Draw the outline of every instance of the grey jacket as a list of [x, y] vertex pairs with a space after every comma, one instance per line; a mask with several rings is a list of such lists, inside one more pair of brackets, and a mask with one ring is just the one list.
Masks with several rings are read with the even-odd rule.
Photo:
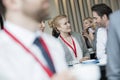
[[107, 49], [108, 59], [107, 70], [107, 74], [108, 80], [120, 80], [120, 10], [116, 12], [111, 15], [110, 20], [110, 25], [108, 31], [108, 38]]
[[[89, 56], [87, 49], [86, 44], [81, 34], [74, 32], [71, 33], [74, 38], [78, 41], [79, 45], [80, 46], [83, 53], [83, 57], [88, 56]], [[59, 36], [58, 38], [62, 45], [64, 49], [65, 53], [66, 62], [69, 63], [69, 62], [74, 60], [73, 59], [72, 55], [70, 55], [70, 52], [68, 48], [65, 44], [60, 38]]]

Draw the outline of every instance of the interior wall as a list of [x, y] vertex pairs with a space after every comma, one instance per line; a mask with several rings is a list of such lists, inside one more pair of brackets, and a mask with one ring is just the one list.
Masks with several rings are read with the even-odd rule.
[[[72, 26], [72, 31], [81, 32], [82, 30], [82, 20], [87, 17], [92, 17], [91, 7], [95, 4], [102, 3], [104, 3], [111, 7], [113, 10], [114, 11], [118, 10], [119, 8], [120, 10], [120, 0], [51, 0], [52, 2], [52, 17], [53, 17], [59, 14], [64, 14], [68, 15], [70, 21]], [[46, 30], [48, 29], [48, 33], [49, 32], [51, 31], [47, 28]]]
[[[59, 14], [59, 10], [57, 9], [57, 5], [55, 4], [57, 4], [56, 0], [54, 1], [55, 0], [50, 0], [51, 4], [50, 12], [51, 12], [50, 18], [52, 18]], [[49, 21], [44, 22], [46, 23], [45, 33], [52, 34], [52, 29], [49, 27], [48, 22]]]

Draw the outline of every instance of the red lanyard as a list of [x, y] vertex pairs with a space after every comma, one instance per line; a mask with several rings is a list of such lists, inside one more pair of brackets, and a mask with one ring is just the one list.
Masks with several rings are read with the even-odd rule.
[[[40, 66], [43, 68], [50, 78], [51, 77], [53, 76], [53, 73], [47, 66], [43, 65], [43, 64], [31, 50], [30, 50], [21, 42], [13, 35], [6, 29], [4, 28], [5, 33], [8, 35], [17, 43], [27, 52], [28, 52], [28, 54], [32, 56], [34, 59], [39, 65]], [[48, 52], [48, 49], [45, 43], [43, 39], [42, 40], [42, 41], [44, 45], [45, 48], [46, 46]], [[49, 54], [48, 54], [49, 56], [51, 55]], [[51, 57], [50, 56], [50, 58], [51, 58]]]
[[[76, 46], [74, 41], [73, 38], [71, 37], [72, 40], [72, 43], [73, 43], [73, 47], [60, 35], [60, 37], [65, 42], [65, 44], [67, 44], [72, 49], [75, 55], [75, 57], [77, 57], [77, 51], [76, 51]], [[74, 48], [73, 48], [74, 47]]]

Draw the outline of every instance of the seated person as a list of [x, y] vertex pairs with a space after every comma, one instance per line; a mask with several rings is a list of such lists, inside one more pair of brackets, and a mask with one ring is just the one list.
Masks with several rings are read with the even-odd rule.
[[50, 27], [51, 27], [55, 30], [60, 33], [60, 34], [58, 38], [60, 41], [66, 53], [65, 56], [66, 56], [66, 60], [69, 66], [69, 64], [74, 64], [75, 62], [79, 62], [79, 61], [81, 62], [85, 60], [88, 60], [89, 58], [89, 54], [87, 52], [87, 48], [85, 43], [81, 34], [75, 32], [71, 32], [71, 26], [69, 22], [68, 17], [65, 15], [58, 15], [60, 16], [56, 16], [53, 20], [54, 21], [51, 21]]
[[83, 36], [85, 40], [87, 47], [88, 48], [92, 48], [92, 40], [94, 39], [94, 35], [95, 29], [93, 23], [93, 19], [89, 17], [87, 19], [86, 17], [83, 21], [83, 28], [84, 28], [83, 32]]

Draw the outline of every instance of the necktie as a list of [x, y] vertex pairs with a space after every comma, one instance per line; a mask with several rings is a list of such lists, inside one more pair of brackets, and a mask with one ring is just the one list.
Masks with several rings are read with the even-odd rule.
[[56, 73], [54, 65], [52, 61], [52, 60], [48, 54], [48, 51], [45, 49], [44, 44], [41, 40], [43, 39], [41, 38], [36, 38], [34, 42], [34, 43], [40, 50], [41, 52], [42, 50], [42, 54], [46, 61], [47, 61], [48, 65], [48, 66], [53, 73]]

